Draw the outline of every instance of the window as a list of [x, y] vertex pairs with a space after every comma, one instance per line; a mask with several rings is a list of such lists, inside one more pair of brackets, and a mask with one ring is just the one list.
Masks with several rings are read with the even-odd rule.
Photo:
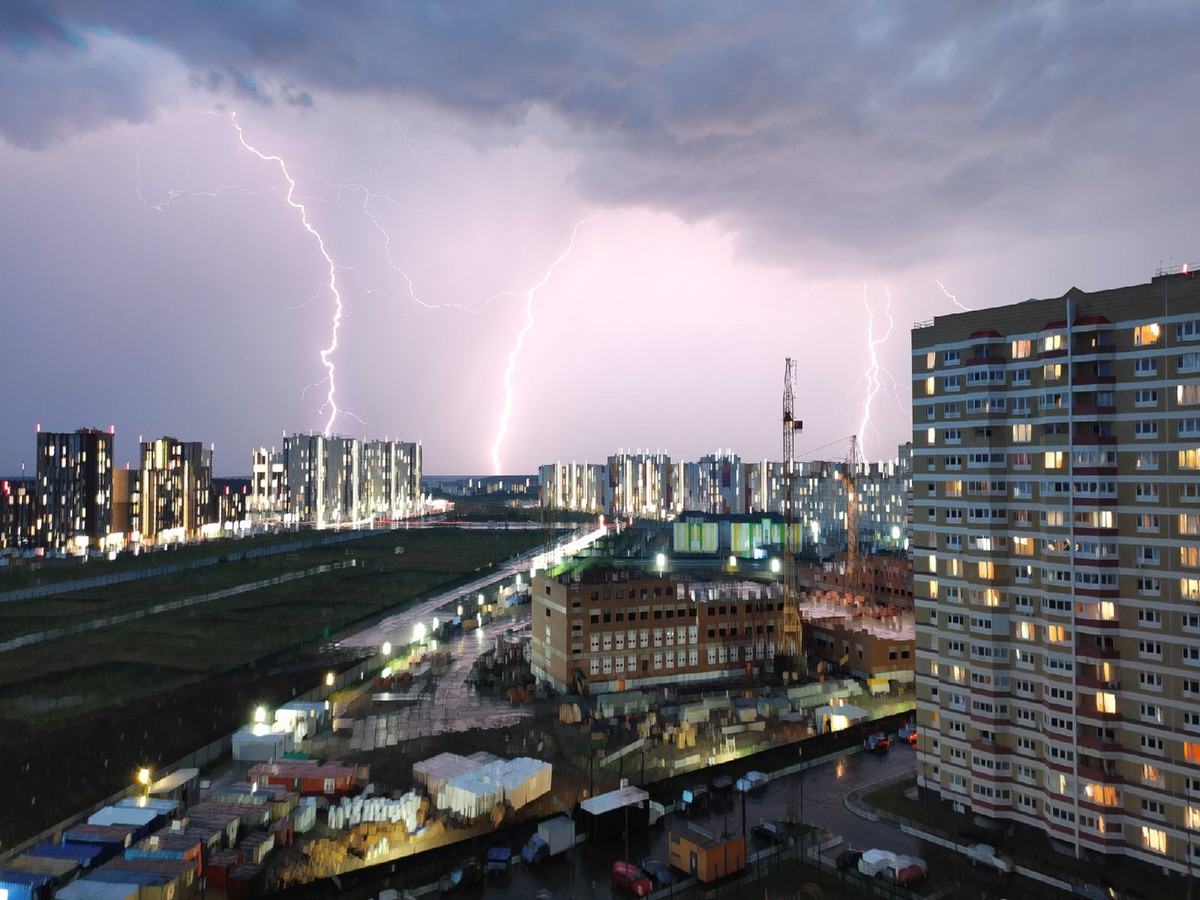
[[1135, 346], [1147, 346], [1158, 342], [1161, 332], [1159, 324], [1155, 323], [1142, 325], [1134, 328], [1134, 342]]
[[1017, 424], [1012, 426], [1012, 441], [1015, 443], [1026, 443], [1032, 441], [1032, 424], [1027, 423]]
[[[928, 396], [932, 396], [935, 392], [935, 378], [931, 376], [925, 379], [925, 394]], [[929, 412], [933, 412], [932, 407]]]
[[1192, 320], [1194, 321], [1179, 323], [1176, 327], [1176, 339], [1179, 341], [1188, 341], [1200, 339], [1200, 320]]
[[1200, 404], [1200, 384], [1182, 384], [1177, 386], [1177, 405], [1182, 406], [1190, 406]]
[[1178, 519], [1178, 527], [1180, 535], [1200, 535], [1200, 514], [1179, 514]]
[[1027, 358], [1031, 355], [1032, 347], [1032, 342], [1028, 339], [1021, 339], [1011, 341], [1011, 355], [1013, 359], [1022, 359]]
[[1157, 374], [1157, 360], [1153, 358], [1139, 358], [1134, 360], [1134, 374], [1139, 377], [1144, 376], [1151, 376]]
[[949, 366], [958, 365], [960, 361], [960, 352], [957, 350], [948, 350], [943, 352], [943, 364]]
[[1156, 406], [1158, 402], [1158, 393], [1156, 389], [1137, 389], [1134, 395], [1134, 405], [1140, 407]]
[[1096, 708], [1098, 712], [1109, 714], [1115, 714], [1116, 710], [1116, 699], [1114, 694], [1105, 692], [1100, 692], [1096, 694]]
[[1043, 380], [1047, 382], [1052, 381], [1056, 381], [1062, 377], [1063, 367], [1061, 364], [1049, 364], [1043, 366]]
[[1059, 333], [1053, 333], [1044, 336], [1042, 339], [1042, 352], [1048, 352], [1063, 349], [1065, 346], [1065, 338], [1063, 334]]
[[1135, 437], [1138, 439], [1156, 439], [1158, 436], [1158, 422], [1143, 420], [1135, 423]]
[[1143, 847], [1156, 853], [1165, 854], [1167, 851], [1167, 840], [1165, 832], [1161, 830], [1151, 828], [1147, 826], [1141, 826]]
[[1200, 600], [1200, 579], [1192, 578], [1180, 578], [1180, 599]]
[[1158, 641], [1141, 640], [1139, 643], [1139, 655], [1144, 658], [1157, 659], [1162, 659], [1162, 644]]
[[1136, 457], [1135, 466], [1138, 470], [1145, 471], [1156, 471], [1159, 467], [1159, 456], [1157, 452], [1151, 451], [1144, 451], [1138, 453]]
[[1161, 527], [1158, 515], [1140, 514], [1136, 517], [1136, 527], [1139, 532], [1146, 532], [1157, 533]]
[[1195, 449], [1178, 450], [1178, 464], [1181, 469], [1200, 469], [1200, 448]]
[[1177, 371], [1181, 373], [1186, 373], [1200, 371], [1200, 352], [1184, 353], [1178, 358]]

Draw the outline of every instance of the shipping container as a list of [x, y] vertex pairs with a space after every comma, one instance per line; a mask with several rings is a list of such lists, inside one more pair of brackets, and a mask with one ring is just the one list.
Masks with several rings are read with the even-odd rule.
[[9, 900], [49, 900], [54, 895], [51, 877], [23, 872], [0, 869], [0, 893]]
[[139, 900], [140, 885], [133, 883], [125, 883], [96, 881], [89, 878], [81, 878], [59, 889], [55, 895], [55, 900]]
[[228, 900], [249, 900], [263, 892], [265, 885], [265, 869], [259, 865], [243, 865], [230, 872], [226, 882], [226, 891]]
[[242, 865], [243, 855], [236, 850], [229, 849], [219, 852], [210, 858], [205, 868], [206, 887], [210, 889], [225, 889], [227, 877], [230, 872]]
[[29, 855], [62, 859], [75, 860], [81, 868], [85, 870], [106, 860], [104, 856], [104, 848], [100, 845], [72, 844], [56, 844], [44, 843], [37, 845], [28, 851]]
[[11, 871], [19, 871], [34, 875], [46, 876], [51, 879], [51, 887], [58, 887], [68, 882], [78, 874], [81, 868], [78, 860], [55, 857], [36, 856], [29, 854], [22, 854], [5, 862], [5, 868]]

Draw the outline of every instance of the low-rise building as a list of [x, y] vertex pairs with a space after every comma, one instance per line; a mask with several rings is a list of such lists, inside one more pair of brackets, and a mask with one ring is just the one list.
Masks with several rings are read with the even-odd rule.
[[832, 593], [819, 592], [814, 594], [802, 594], [799, 607], [803, 625], [802, 633], [806, 650], [817, 667], [830, 672], [845, 672], [857, 678], [911, 684], [915, 678], [915, 622], [912, 610], [897, 605], [883, 606]]
[[743, 581], [693, 583], [631, 569], [595, 567], [556, 576], [536, 575], [532, 583], [532, 668], [535, 676], [561, 690], [583, 689], [594, 693], [668, 683], [696, 682], [772, 672], [783, 613], [783, 602], [779, 586]]

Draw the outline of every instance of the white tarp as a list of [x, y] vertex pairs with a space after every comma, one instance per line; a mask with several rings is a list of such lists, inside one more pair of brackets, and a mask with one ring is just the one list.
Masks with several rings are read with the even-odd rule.
[[446, 752], [417, 763], [413, 767], [413, 784], [422, 786], [430, 796], [436, 798], [445, 784], [452, 779], [465, 773], [477, 770], [483, 763], [478, 760], [452, 753]]
[[494, 806], [506, 803], [514, 809], [519, 809], [548, 792], [551, 786], [552, 767], [549, 763], [525, 757], [510, 760], [497, 760], [450, 779], [436, 795], [436, 808], [449, 810], [466, 819], [472, 819], [490, 812]]

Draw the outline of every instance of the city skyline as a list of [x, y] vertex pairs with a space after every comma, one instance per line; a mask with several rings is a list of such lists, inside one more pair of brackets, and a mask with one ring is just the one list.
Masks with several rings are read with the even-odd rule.
[[[908, 5], [813, 11], [789, 8], [594, 11], [583, 17], [502, 5], [484, 11], [242, 10], [206, 15], [188, 7], [147, 16], [122, 4], [27, 3], [0, 13], [0, 74], [15, 88], [0, 103], [0, 177], [12, 212], [0, 234], [8, 332], [21, 338], [0, 369], [15, 391], [0, 443], [4, 471], [28, 461], [28, 429], [115, 424], [118, 433], [196, 434], [217, 445], [216, 475], [243, 473], [242, 454], [287, 430], [406, 435], [424, 442], [434, 472], [491, 472], [495, 445], [503, 472], [529, 472], [550, 458], [595, 458], [617, 446], [665, 447], [685, 459], [734, 443], [748, 459], [778, 456], [778, 371], [785, 355], [798, 358], [802, 451], [861, 431], [869, 458], [885, 456], [907, 433], [908, 326], [947, 312], [1145, 281], [1159, 267], [1196, 257], [1188, 211], [1198, 198], [1191, 162], [1200, 127], [1183, 111], [1197, 79], [1187, 41], [1197, 10], [1053, 7], [933, 12]], [[336, 349], [338, 417], [321, 410], [334, 304], [331, 275], [344, 305]], [[325, 248], [318, 247], [289, 199], [301, 204]], [[569, 411], [571, 429], [545, 427]], [[72, 364], [47, 364], [51, 349]]]

